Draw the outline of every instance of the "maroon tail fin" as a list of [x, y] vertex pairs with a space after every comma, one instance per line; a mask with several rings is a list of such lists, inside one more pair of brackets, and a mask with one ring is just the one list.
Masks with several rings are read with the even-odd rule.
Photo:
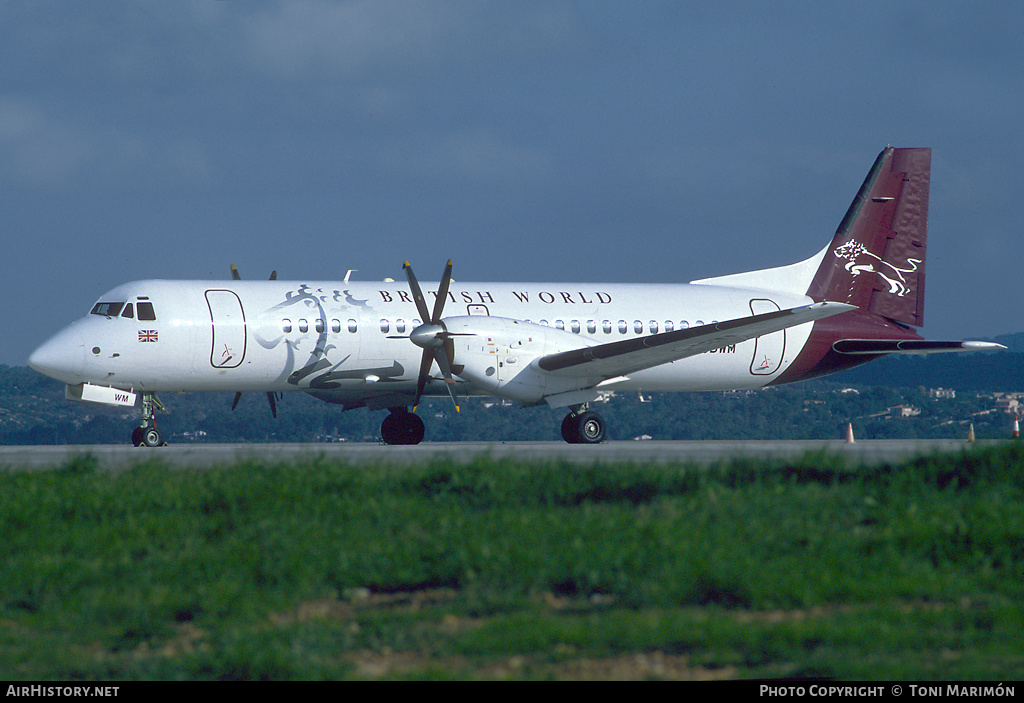
[[807, 295], [817, 301], [825, 300], [849, 303], [895, 321], [919, 327], [923, 325], [926, 241], [931, 153], [929, 148], [887, 148], [881, 152], [846, 214], [809, 287]]

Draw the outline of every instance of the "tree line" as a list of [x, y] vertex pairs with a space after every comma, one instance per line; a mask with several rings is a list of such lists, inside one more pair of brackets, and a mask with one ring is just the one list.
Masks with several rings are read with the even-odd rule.
[[[977, 354], [943, 354], [920, 357], [891, 357], [829, 377], [751, 392], [723, 392], [643, 394], [621, 393], [592, 407], [608, 421], [609, 439], [702, 440], [841, 438], [849, 422], [858, 438], [960, 438], [972, 423], [978, 438], [1007, 437], [1013, 417], [995, 408], [992, 392], [1024, 391], [1024, 351]], [[278, 403], [278, 417], [273, 419], [264, 393], [246, 393], [235, 411], [231, 411], [232, 393], [191, 393], [160, 396], [169, 412], [156, 418], [164, 437], [173, 442], [271, 442], [378, 441], [383, 412], [348, 411], [297, 392], [286, 394]], [[0, 366], [0, 443], [9, 445], [125, 443], [139, 418], [139, 409], [85, 405], [64, 400], [64, 386], [27, 368]], [[425, 441], [560, 441], [559, 426], [565, 411], [541, 407], [524, 409], [485, 398], [462, 399], [459, 414], [446, 399], [425, 399], [418, 411], [428, 425]], [[930, 398], [927, 390], [938, 387], [956, 389], [956, 398]], [[908, 416], [903, 417], [899, 406], [909, 406]]]

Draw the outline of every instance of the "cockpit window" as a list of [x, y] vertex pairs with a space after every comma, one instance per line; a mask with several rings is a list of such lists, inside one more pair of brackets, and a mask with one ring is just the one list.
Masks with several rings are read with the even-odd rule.
[[156, 319], [154, 308], [152, 303], [148, 302], [137, 302], [137, 313], [139, 321], [155, 321]]
[[114, 317], [118, 316], [124, 304], [123, 302], [100, 302], [95, 305], [91, 312], [91, 314], [101, 315], [110, 317]]
[[132, 319], [130, 318], [134, 318], [134, 307], [132, 303], [127, 303], [124, 308], [121, 314], [122, 317]]

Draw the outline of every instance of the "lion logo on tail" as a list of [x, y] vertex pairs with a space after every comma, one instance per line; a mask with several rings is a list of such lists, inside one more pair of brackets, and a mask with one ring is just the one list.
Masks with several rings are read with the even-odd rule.
[[833, 252], [837, 258], [846, 260], [845, 269], [855, 277], [863, 273], [875, 273], [889, 284], [889, 293], [902, 297], [907, 295], [911, 290], [904, 275], [916, 272], [921, 259], [908, 258], [907, 263], [908, 268], [900, 268], [882, 259], [868, 250], [863, 244], [855, 241], [850, 241], [835, 248]]

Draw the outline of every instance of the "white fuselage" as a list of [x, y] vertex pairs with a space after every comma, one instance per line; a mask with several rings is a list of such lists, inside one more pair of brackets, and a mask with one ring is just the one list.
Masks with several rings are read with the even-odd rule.
[[[422, 350], [406, 337], [421, 321], [404, 282], [173, 281], [151, 280], [124, 284], [103, 295], [98, 303], [124, 303], [116, 316], [92, 312], [63, 329], [33, 355], [32, 365], [70, 384], [89, 383], [143, 392], [172, 391], [308, 391], [329, 395], [334, 402], [357, 402], [368, 397], [414, 391]], [[452, 283], [446, 302], [444, 319], [480, 318], [473, 337], [455, 337], [455, 364], [462, 364], [473, 355], [488, 355], [497, 371], [493, 384], [457, 382], [459, 394], [491, 394], [523, 401], [537, 400], [557, 389], [540, 390], [538, 399], [501, 391], [505, 384], [540, 355], [748, 316], [810, 303], [807, 296], [711, 285], [667, 284]], [[771, 382], [788, 368], [806, 341], [813, 325], [808, 323], [611, 380], [608, 390], [690, 391], [759, 388]], [[496, 334], [489, 340], [486, 330], [502, 328], [502, 320], [517, 320], [516, 335]], [[446, 394], [438, 376], [427, 383], [426, 394]], [[139, 319], [140, 302], [152, 304], [153, 319]], [[433, 307], [435, 294], [427, 293], [427, 305]]]

